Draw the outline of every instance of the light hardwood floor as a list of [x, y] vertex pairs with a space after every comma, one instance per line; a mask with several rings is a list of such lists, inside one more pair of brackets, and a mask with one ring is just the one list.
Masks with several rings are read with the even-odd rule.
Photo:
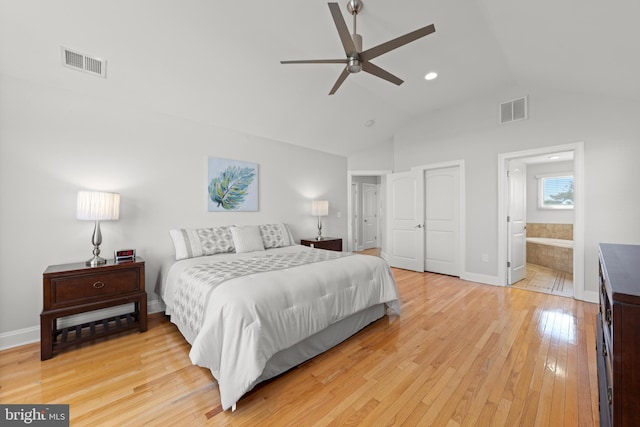
[[150, 315], [149, 332], [124, 334], [63, 352], [41, 363], [38, 343], [0, 352], [0, 403], [70, 403], [71, 426], [175, 425], [292, 426], [323, 425], [520, 426], [598, 426], [595, 332], [597, 305], [542, 293], [470, 283], [449, 276], [394, 270], [402, 302], [402, 316], [381, 319], [342, 344], [250, 392], [238, 404], [237, 412], [221, 412], [216, 384], [208, 370], [191, 365], [188, 356], [189, 347], [173, 325], [161, 314]]

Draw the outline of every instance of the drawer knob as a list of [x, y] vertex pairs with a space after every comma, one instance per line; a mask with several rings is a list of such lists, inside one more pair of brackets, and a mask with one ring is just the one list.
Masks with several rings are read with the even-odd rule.
[[105, 283], [101, 281], [98, 281], [92, 284], [95, 289], [99, 289], [104, 287], [105, 285]]

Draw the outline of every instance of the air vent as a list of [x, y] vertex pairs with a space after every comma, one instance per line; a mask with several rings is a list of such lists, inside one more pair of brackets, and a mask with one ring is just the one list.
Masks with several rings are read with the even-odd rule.
[[100, 59], [65, 47], [61, 47], [61, 54], [62, 64], [66, 67], [81, 71], [106, 78], [106, 60]]
[[527, 96], [520, 98], [502, 103], [500, 104], [499, 115], [500, 113], [499, 123], [502, 124], [520, 120], [527, 119], [528, 115], [527, 106]]

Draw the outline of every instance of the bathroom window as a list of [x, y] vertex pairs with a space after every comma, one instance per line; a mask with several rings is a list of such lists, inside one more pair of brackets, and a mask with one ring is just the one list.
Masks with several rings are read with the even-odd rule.
[[538, 176], [538, 207], [542, 209], [573, 209], [574, 203], [574, 176], [570, 173], [562, 174], [544, 175]]

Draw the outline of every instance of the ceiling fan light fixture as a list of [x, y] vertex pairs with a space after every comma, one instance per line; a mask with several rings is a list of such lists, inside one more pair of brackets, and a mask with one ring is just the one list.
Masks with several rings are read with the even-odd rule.
[[437, 72], [431, 71], [426, 74], [424, 78], [426, 79], [424, 80], [430, 81], [436, 79], [438, 76]]
[[361, 71], [362, 69], [362, 61], [357, 58], [349, 58], [349, 61], [347, 66], [350, 73], [357, 73]]

